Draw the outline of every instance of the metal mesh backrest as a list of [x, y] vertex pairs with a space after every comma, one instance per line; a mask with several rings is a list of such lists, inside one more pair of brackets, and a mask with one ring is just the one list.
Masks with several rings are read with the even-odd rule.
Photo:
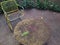
[[1, 4], [1, 6], [4, 12], [9, 13], [9, 12], [13, 12], [13, 11], [18, 9], [17, 3], [14, 1], [3, 1]]

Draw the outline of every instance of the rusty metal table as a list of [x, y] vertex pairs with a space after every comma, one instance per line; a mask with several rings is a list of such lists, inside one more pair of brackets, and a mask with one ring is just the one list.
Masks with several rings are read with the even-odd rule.
[[14, 35], [17, 41], [25, 45], [42, 45], [48, 41], [51, 35], [50, 34], [51, 30], [50, 29], [44, 21], [44, 20], [40, 18], [41, 19], [25, 19], [20, 22], [19, 21], [14, 30]]

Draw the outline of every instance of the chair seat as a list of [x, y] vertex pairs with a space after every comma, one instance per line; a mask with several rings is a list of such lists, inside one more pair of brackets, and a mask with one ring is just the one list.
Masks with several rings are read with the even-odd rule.
[[19, 18], [20, 18], [21, 14], [19, 10], [18, 11], [8, 14], [7, 14], [11, 22], [12, 21], [13, 21]]

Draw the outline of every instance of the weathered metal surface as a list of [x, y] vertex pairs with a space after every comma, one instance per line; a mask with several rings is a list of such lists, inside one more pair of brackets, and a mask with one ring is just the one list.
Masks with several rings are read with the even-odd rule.
[[32, 18], [28, 19], [25, 19], [19, 22], [18, 23], [15, 27], [14, 32], [15, 37], [17, 41], [25, 45], [42, 45], [48, 41], [51, 36], [51, 30], [47, 24], [45, 23], [43, 19], [41, 19], [41, 17], [38, 19], [33, 19], [35, 18], [31, 19]]

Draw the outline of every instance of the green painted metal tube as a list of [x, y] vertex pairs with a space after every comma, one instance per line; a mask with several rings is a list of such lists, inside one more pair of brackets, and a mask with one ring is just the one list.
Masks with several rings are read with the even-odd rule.
[[26, 36], [30, 33], [27, 31], [23, 33], [22, 32], [22, 36]]

